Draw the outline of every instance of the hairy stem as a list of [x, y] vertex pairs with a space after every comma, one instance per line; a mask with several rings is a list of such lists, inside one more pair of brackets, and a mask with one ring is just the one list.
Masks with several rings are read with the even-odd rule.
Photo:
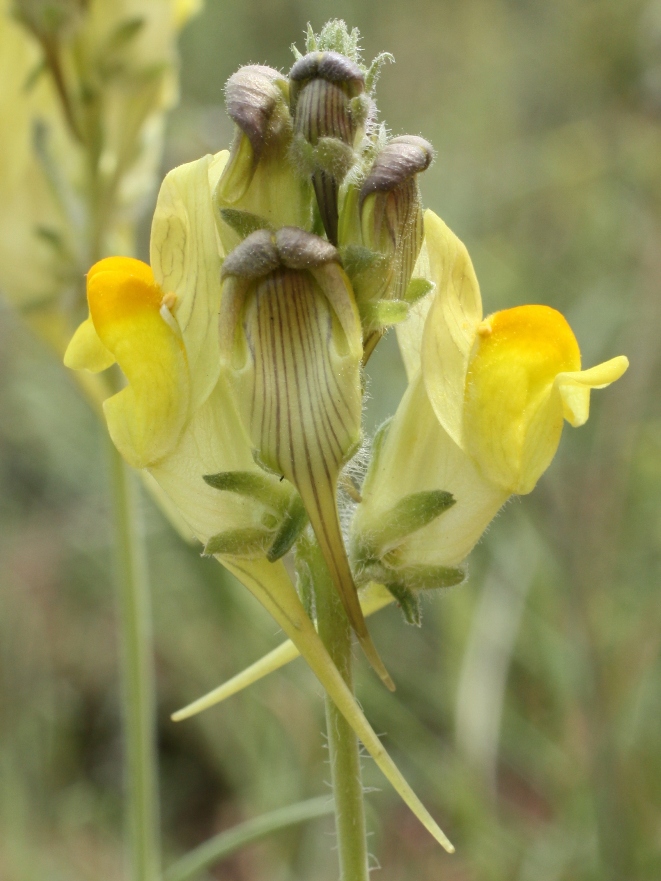
[[[331, 778], [335, 807], [336, 829], [341, 881], [368, 881], [369, 875], [362, 779], [358, 739], [352, 729], [331, 699], [327, 695], [325, 702]], [[315, 595], [319, 635], [349, 688], [353, 691], [352, 661], [352, 632], [349, 622], [320, 551], [315, 545], [310, 560]]]

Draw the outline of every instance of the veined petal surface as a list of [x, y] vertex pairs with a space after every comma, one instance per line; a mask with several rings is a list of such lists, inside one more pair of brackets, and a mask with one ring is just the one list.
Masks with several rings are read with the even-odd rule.
[[185, 344], [191, 380], [191, 405], [193, 410], [207, 398], [215, 384], [220, 370], [217, 321], [221, 292], [220, 277], [221, 257], [210, 193], [210, 175], [219, 176], [229, 154], [226, 150], [215, 157], [209, 155], [174, 169], [166, 176], [160, 190], [152, 225], [150, 257], [155, 279], [165, 293], [174, 295], [173, 307]]
[[353, 533], [368, 533], [385, 513], [393, 508], [405, 496], [422, 491], [441, 490], [451, 493], [456, 503], [432, 522], [409, 535], [396, 549], [396, 565], [402, 567], [417, 565], [453, 567], [461, 563], [473, 548], [492, 519], [510, 494], [486, 479], [474, 462], [450, 437], [439, 423], [428, 399], [422, 378], [418, 375], [410, 384], [391, 424], [375, 462], [375, 466], [363, 488], [363, 501], [358, 505], [352, 528]]
[[428, 396], [438, 419], [452, 439], [458, 444], [462, 444], [462, 424], [464, 385], [476, 329], [482, 317], [482, 306], [479, 287], [472, 263], [465, 246], [433, 211], [427, 210], [425, 214], [425, 239], [430, 265], [431, 280], [435, 283], [434, 297], [425, 325], [422, 343], [422, 373]]

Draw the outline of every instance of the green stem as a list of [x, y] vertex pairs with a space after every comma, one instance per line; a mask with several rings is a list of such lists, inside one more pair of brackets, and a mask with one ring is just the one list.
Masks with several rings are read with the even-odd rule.
[[[369, 881], [367, 842], [360, 759], [358, 740], [352, 729], [331, 699], [326, 695], [325, 703], [331, 778], [335, 807], [336, 829], [341, 881]], [[315, 546], [311, 551], [311, 567], [319, 634], [338, 670], [353, 693], [352, 657], [352, 634], [350, 625], [319, 549]]]
[[334, 804], [325, 796], [323, 796], [275, 810], [220, 833], [193, 850], [169, 868], [165, 873], [165, 881], [186, 881], [238, 850], [279, 830], [332, 813]]
[[121, 666], [125, 756], [125, 777], [131, 881], [156, 881], [161, 877], [160, 866], [159, 815], [155, 722], [155, 693], [152, 651], [150, 606], [142, 532], [136, 505], [136, 489], [133, 476], [110, 440], [107, 440], [114, 513], [118, 604], [121, 638]]

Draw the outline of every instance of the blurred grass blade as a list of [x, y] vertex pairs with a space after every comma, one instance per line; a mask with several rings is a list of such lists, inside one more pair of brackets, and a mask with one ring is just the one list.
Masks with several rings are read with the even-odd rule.
[[164, 881], [185, 881], [194, 877], [217, 862], [228, 857], [236, 851], [266, 836], [293, 825], [334, 813], [334, 802], [327, 796], [321, 796], [278, 809], [248, 821], [226, 831], [220, 833], [185, 855], [165, 872]]
[[[176, 722], [185, 720], [223, 701], [284, 666], [299, 657], [299, 651], [289, 639], [254, 663], [227, 681], [171, 715], [171, 719]], [[393, 602], [394, 598], [382, 585], [371, 584], [361, 598], [361, 606], [366, 617]]]

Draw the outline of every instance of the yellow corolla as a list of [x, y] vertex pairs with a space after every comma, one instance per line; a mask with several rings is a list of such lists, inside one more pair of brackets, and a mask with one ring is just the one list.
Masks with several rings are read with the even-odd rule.
[[208, 197], [210, 180], [219, 176], [228, 154], [218, 154], [178, 168], [167, 177], [161, 189], [153, 223], [151, 246], [152, 267], [133, 258], [113, 257], [98, 261], [87, 274], [87, 292], [90, 316], [77, 330], [66, 352], [65, 362], [70, 368], [101, 372], [117, 361], [129, 384], [103, 404], [111, 437], [126, 460], [136, 468], [154, 467], [175, 449], [188, 419], [208, 398], [217, 382], [219, 371], [214, 319], [220, 304], [220, 257], [217, 247], [213, 217]]
[[[480, 293], [474, 270], [464, 245], [432, 211], [425, 212], [425, 241], [432, 281], [436, 284], [424, 325], [419, 359], [426, 392], [438, 421], [455, 443], [472, 458], [486, 478], [509, 494], [529, 494], [556, 454], [564, 419], [574, 426], [582, 425], [589, 416], [590, 389], [604, 387], [618, 379], [628, 367], [628, 359], [620, 356], [587, 370], [582, 370], [579, 346], [568, 323], [558, 311], [542, 305], [523, 306], [498, 312], [483, 320]], [[405, 360], [416, 362], [409, 343], [405, 343]]]

